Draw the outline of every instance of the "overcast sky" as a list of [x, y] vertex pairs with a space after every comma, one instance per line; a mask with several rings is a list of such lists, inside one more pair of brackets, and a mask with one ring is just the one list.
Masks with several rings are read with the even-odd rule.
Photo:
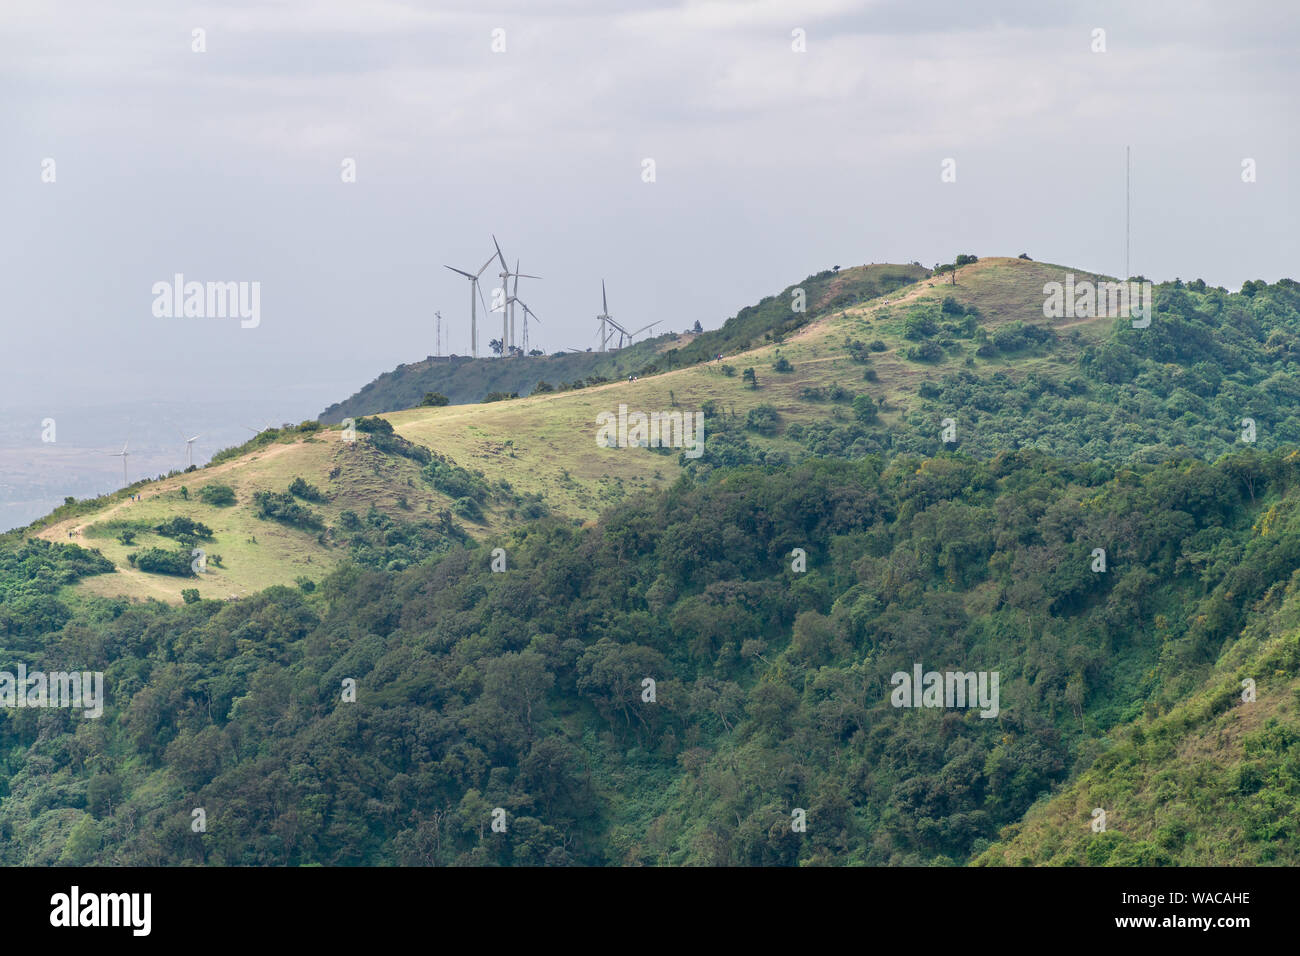
[[[854, 2], [850, 0], [663, 2], [441, 2], [341, 0], [193, 3], [182, 0], [5, 0], [0, 6], [0, 284], [5, 346], [0, 405], [140, 399], [262, 398], [324, 407], [389, 368], [433, 353], [433, 310], [441, 310], [450, 351], [468, 353], [468, 283], [442, 267], [479, 268], [496, 233], [509, 259], [544, 277], [519, 289], [544, 324], [532, 336], [546, 350], [593, 345], [602, 276], [608, 281], [611, 311], [625, 326], [714, 327], [739, 308], [825, 267], [876, 261], [950, 261], [956, 253], [1029, 256], [1113, 274], [1123, 268], [1124, 145], [1133, 146], [1133, 271], [1154, 279], [1199, 277], [1226, 286], [1297, 275], [1297, 13], [1277, 2]], [[152, 285], [178, 273], [188, 280], [261, 282], [260, 326], [242, 329], [237, 319], [154, 317]], [[341, 182], [344, 159], [356, 160], [356, 183]], [[946, 158], [956, 160], [956, 183], [940, 181]], [[1242, 160], [1254, 159], [1257, 182], [1242, 182]], [[643, 182], [643, 160], [655, 160], [655, 182]], [[195, 29], [203, 29], [207, 52], [193, 52]], [[805, 30], [806, 52], [795, 52], [793, 30]], [[44, 160], [53, 159], [55, 182], [42, 182]]]

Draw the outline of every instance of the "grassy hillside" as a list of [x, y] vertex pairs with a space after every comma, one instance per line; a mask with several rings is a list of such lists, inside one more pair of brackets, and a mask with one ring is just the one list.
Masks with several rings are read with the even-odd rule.
[[[491, 393], [530, 395], [541, 382], [553, 387], [647, 375], [713, 359], [717, 355], [743, 351], [799, 328], [818, 315], [871, 300], [929, 275], [929, 270], [913, 265], [875, 265], [823, 271], [741, 310], [718, 329], [699, 333], [661, 334], [624, 349], [604, 353], [588, 352], [496, 359], [438, 358], [401, 366], [374, 379], [353, 396], [326, 409], [319, 418], [327, 423], [418, 406], [426, 392], [441, 393], [454, 404], [478, 403]], [[795, 289], [802, 298], [802, 307], [795, 311]]]
[[[446, 518], [478, 540], [492, 539], [540, 510], [585, 522], [635, 493], [669, 486], [680, 474], [745, 464], [787, 464], [815, 456], [842, 458], [959, 449], [984, 458], [1006, 449], [1034, 447], [1066, 460], [1092, 461], [1102, 467], [1191, 456], [1209, 460], [1242, 446], [1239, 424], [1247, 415], [1256, 421], [1255, 447], [1265, 450], [1300, 440], [1300, 421], [1290, 400], [1300, 343], [1300, 294], [1295, 283], [1249, 284], [1238, 295], [1180, 283], [1157, 286], [1155, 320], [1145, 331], [1115, 319], [1043, 319], [1043, 285], [1063, 279], [1067, 270], [1050, 264], [1007, 258], [983, 260], [957, 269], [955, 286], [946, 275], [929, 277], [877, 299], [846, 303], [844, 287], [872, 288], [879, 266], [834, 274], [793, 333], [742, 353], [641, 378], [481, 405], [410, 409], [385, 415], [400, 437], [481, 476], [488, 489], [479, 516]], [[377, 511], [396, 523], [435, 519], [457, 500], [431, 486], [418, 462], [377, 448], [367, 433], [347, 449], [335, 429], [269, 433], [202, 470], [136, 486], [144, 501], [132, 504], [111, 496], [99, 507], [84, 503], [33, 528], [48, 540], [68, 540], [69, 529], [102, 549], [120, 571], [81, 585], [83, 592], [176, 600], [192, 582], [134, 571], [108, 522], [128, 519], [156, 526], [176, 514], [212, 526], [211, 548], [226, 560], [205, 577], [206, 594], [243, 594], [267, 584], [319, 576], [349, 555], [337, 527], [341, 513]], [[598, 447], [596, 417], [622, 405], [634, 411], [705, 411], [705, 453], [697, 461], [670, 450]], [[315, 507], [333, 538], [258, 518], [252, 497], [259, 491], [282, 493], [296, 475], [323, 488], [327, 499]], [[237, 489], [238, 504], [229, 509], [208, 509], [194, 497], [204, 484], [224, 477]], [[942, 441], [941, 421], [954, 418], [957, 442]], [[938, 351], [928, 359], [916, 354], [928, 342]]]

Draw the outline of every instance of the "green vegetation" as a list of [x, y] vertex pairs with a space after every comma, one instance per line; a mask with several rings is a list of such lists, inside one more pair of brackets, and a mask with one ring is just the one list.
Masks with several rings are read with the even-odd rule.
[[254, 500], [258, 517], [306, 530], [317, 530], [323, 528], [323, 521], [315, 512], [297, 503], [292, 494], [261, 491], [255, 493]]
[[190, 550], [184, 549], [170, 551], [159, 548], [149, 548], [127, 555], [131, 565], [143, 572], [184, 577], [193, 576], [192, 563], [193, 559]]
[[233, 506], [237, 500], [234, 490], [228, 485], [215, 483], [203, 486], [199, 493], [199, 498], [203, 503], [218, 507], [226, 507]]
[[[807, 313], [776, 296], [674, 352], [648, 342], [611, 355], [500, 361], [481, 392], [525, 393], [544, 362], [557, 389], [488, 406], [438, 405], [354, 421], [358, 439], [308, 423], [262, 432], [206, 485], [201, 471], [152, 486], [142, 501], [66, 502], [49, 536], [91, 538], [107, 554], [11, 534], [0, 547], [0, 632], [7, 654], [32, 666], [102, 668], [109, 684], [105, 717], [0, 712], [0, 863], [430, 864], [1065, 865], [1300, 863], [1300, 421], [1296, 417], [1300, 285], [1249, 281], [1237, 295], [1196, 282], [1159, 285], [1150, 328], [1116, 320], [1042, 321], [1040, 288], [1057, 266], [961, 256], [940, 282], [885, 288], [884, 267], [825, 272], [804, 282]], [[702, 409], [709, 425], [703, 453], [594, 447], [592, 419], [636, 392], [641, 408]], [[915, 667], [1000, 674], [999, 710], [891, 707], [892, 675]], [[193, 542], [213, 542], [231, 557], [209, 556], [202, 594], [188, 580]], [[195, 837], [188, 809], [221, 806], [221, 825]], [[723, 365], [710, 341], [756, 346]], [[484, 834], [495, 806], [509, 813], [508, 834]], [[1087, 828], [1095, 806], [1112, 814], [1105, 835]], [[957, 421], [957, 450], [941, 441], [940, 421]], [[792, 809], [808, 811], [808, 833], [790, 830]], [[357, 704], [341, 700], [343, 680], [357, 681]], [[495, 547], [508, 554], [506, 573], [493, 573]], [[237, 571], [258, 586], [229, 589]], [[437, 360], [457, 374], [476, 365]]]
[[[1144, 713], [1172, 713], [1215, 677], [1215, 662], [1243, 640], [1257, 645], [1298, 616], [1280, 590], [1300, 566], [1300, 455], [1244, 453], [1216, 464], [1182, 463], [1129, 470], [1120, 481], [1024, 451], [984, 463], [958, 456], [813, 462], [781, 470], [742, 469], [618, 506], [589, 529], [549, 520], [523, 526], [508, 544], [510, 573], [492, 574], [486, 550], [455, 547], [388, 574], [345, 566], [314, 588], [275, 588], [233, 604], [113, 605], [50, 631], [40, 657], [57, 662], [79, 653], [108, 674], [110, 708], [94, 731], [103, 742], [94, 759], [56, 760], [80, 726], [71, 716], [57, 733], [37, 735], [37, 715], [19, 711], [0, 725], [10, 762], [10, 796], [0, 807], [4, 863], [36, 862], [66, 852], [74, 822], [89, 817], [104, 840], [87, 862], [328, 863], [656, 863], [739, 864], [964, 862], [984, 853], [1042, 797], [1080, 773], [1116, 775], [1145, 766], [1097, 744]], [[1235, 789], [1248, 852], [1280, 863], [1300, 860], [1296, 830], [1251, 823], [1295, 784], [1268, 772], [1300, 739], [1292, 709], [1250, 737]], [[924, 666], [1001, 672], [1000, 713], [895, 709], [887, 699], [891, 673]], [[1278, 645], [1262, 683], [1293, 681], [1300, 658], [1293, 638]], [[223, 826], [192, 840], [187, 816], [194, 803], [223, 807]], [[1192, 824], [1157, 837], [1193, 861], [1202, 842]], [[510, 813], [509, 837], [485, 841], [480, 833], [496, 805]], [[92, 782], [107, 773], [120, 795], [92, 806]], [[787, 823], [796, 805], [818, 824], [795, 840]], [[1251, 623], [1248, 609], [1280, 599], [1285, 615]], [[366, 806], [400, 799], [405, 814], [367, 814]], [[343, 678], [358, 681], [358, 704], [340, 700]], [[63, 828], [17, 824], [65, 812]], [[1089, 569], [1097, 545], [1110, 556], [1106, 574]], [[1232, 710], [1231, 694], [1213, 691], [1211, 712]], [[808, 571], [791, 572], [792, 549], [807, 551]], [[656, 680], [656, 703], [642, 701], [643, 678]], [[288, 818], [298, 824], [291, 844], [279, 837]], [[1120, 852], [1087, 863], [1140, 858]]]

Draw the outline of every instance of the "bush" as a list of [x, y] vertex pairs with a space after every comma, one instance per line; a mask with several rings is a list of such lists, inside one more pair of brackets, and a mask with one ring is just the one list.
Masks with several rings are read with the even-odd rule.
[[308, 501], [317, 502], [324, 501], [324, 497], [319, 488], [306, 482], [301, 476], [294, 478], [289, 487], [289, 493], [294, 496]]
[[746, 419], [746, 427], [762, 434], [770, 435], [776, 431], [779, 419], [778, 413], [774, 406], [767, 404], [761, 404], [749, 410]]
[[181, 590], [181, 596], [184, 603], [189, 604], [197, 603], [200, 599], [199, 591], [195, 588], [187, 588]]
[[483, 513], [479, 502], [470, 497], [463, 497], [458, 499], [453, 503], [452, 508], [453, 513], [468, 520], [479, 521], [483, 520]]
[[202, 502], [209, 505], [220, 507], [233, 506], [237, 501], [234, 489], [227, 485], [214, 483], [202, 487], [199, 491], [199, 497]]
[[1053, 340], [1056, 336], [1048, 329], [1024, 323], [1016, 320], [998, 329], [992, 334], [991, 341], [998, 351], [1005, 353], [1014, 353]]
[[[450, 404], [449, 398], [442, 394], [437, 392], [426, 392], [419, 404], [423, 407], [439, 407], [446, 406]], [[541, 390], [540, 385], [544, 383], [540, 383], [537, 390]], [[548, 385], [547, 390], [550, 390]]]
[[780, 373], [789, 373], [794, 371], [794, 367], [783, 355], [776, 359], [772, 366], [774, 371]]
[[168, 551], [157, 548], [151, 548], [127, 556], [129, 562], [143, 572], [193, 578], [192, 557], [188, 550]]
[[154, 527], [154, 531], [161, 536], [174, 538], [184, 543], [190, 544], [197, 540], [210, 540], [213, 536], [213, 531], [205, 525], [183, 516], [174, 516], [167, 521]]
[[869, 344], [869, 349], [874, 352], [882, 352], [887, 350], [888, 348], [887, 344], [882, 340], [876, 339]]
[[290, 494], [261, 491], [254, 494], [258, 517], [305, 529], [318, 530], [323, 528], [323, 521], [312, 511], [298, 504]]
[[852, 405], [855, 416], [864, 423], [871, 423], [878, 419], [878, 409], [873, 399], [868, 394], [861, 394], [854, 398]]
[[936, 342], [926, 341], [916, 346], [910, 347], [906, 352], [906, 358], [913, 361], [932, 362], [942, 359], [945, 351]]
[[363, 417], [355, 422], [355, 430], [374, 435], [392, 435], [394, 431], [392, 425], [387, 420], [377, 417]]
[[427, 467], [421, 475], [432, 484], [435, 489], [453, 499], [470, 498], [478, 502], [486, 500], [488, 493], [488, 486], [481, 476], [448, 462], [436, 462]]

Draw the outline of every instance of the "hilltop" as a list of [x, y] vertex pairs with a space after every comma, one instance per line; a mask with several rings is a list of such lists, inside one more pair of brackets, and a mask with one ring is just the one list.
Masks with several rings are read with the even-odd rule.
[[[452, 404], [478, 403], [491, 393], [528, 396], [542, 384], [545, 388], [579, 387], [636, 376], [646, 376], [714, 359], [715, 354], [743, 351], [799, 328], [814, 316], [830, 310], [869, 301], [930, 274], [921, 265], [882, 265], [827, 269], [737, 312], [717, 330], [660, 334], [625, 348], [602, 353], [595, 351], [507, 358], [427, 357], [424, 361], [402, 366], [381, 375], [346, 400], [330, 406], [319, 417], [325, 423], [419, 406], [425, 393], [434, 392], [446, 396]], [[796, 288], [802, 301], [799, 311], [792, 308]]]
[[[1247, 283], [1240, 294], [1178, 282], [1156, 287], [1156, 321], [1145, 331], [1113, 318], [1044, 319], [1042, 287], [1071, 271], [1060, 266], [1011, 258], [987, 258], [941, 274], [896, 286], [907, 266], [868, 266], [822, 274], [805, 313], [790, 312], [773, 296], [696, 341], [742, 340], [752, 348], [719, 361], [693, 361], [668, 371], [506, 401], [391, 411], [381, 417], [417, 452], [402, 454], [363, 431], [355, 444], [341, 443], [339, 427], [275, 430], [191, 473], [135, 486], [143, 501], [123, 504], [121, 494], [59, 511], [27, 532], [66, 542], [69, 530], [113, 559], [119, 573], [84, 582], [83, 591], [173, 600], [198, 581], [138, 572], [126, 559], [141, 546], [174, 546], [150, 530], [177, 516], [206, 523], [215, 534], [204, 546], [224, 559], [201, 582], [204, 596], [247, 594], [263, 586], [318, 578], [358, 550], [401, 563], [449, 543], [440, 529], [414, 532], [424, 543], [406, 548], [359, 543], [338, 523], [351, 513], [404, 528], [422, 523], [480, 540], [493, 540], [521, 522], [546, 513], [583, 522], [637, 493], [670, 486], [680, 475], [745, 464], [787, 465], [814, 455], [850, 458], [904, 452], [929, 455], [949, 448], [986, 458], [1008, 448], [1034, 447], [1066, 460], [1091, 460], [1104, 468], [1190, 456], [1211, 460], [1241, 445], [1240, 419], [1253, 418], [1261, 450], [1300, 440], [1300, 419], [1278, 400], [1298, 393], [1290, 371], [1300, 351], [1300, 296], [1295, 283]], [[619, 408], [705, 412], [705, 455], [693, 460], [675, 450], [598, 448], [595, 419]], [[321, 489], [322, 501], [303, 505], [318, 514], [321, 527], [304, 528], [259, 516], [256, 493], [284, 494], [295, 477]], [[466, 503], [462, 481], [431, 482], [430, 455], [468, 473], [475, 502]], [[198, 498], [205, 483], [229, 483], [237, 501], [230, 507], [207, 506]], [[116, 540], [127, 519], [137, 536], [130, 546]], [[954, 420], [956, 442], [943, 442], [942, 421]], [[496, 360], [486, 365], [521, 368], [527, 360]], [[894, 291], [864, 299], [884, 286]]]

